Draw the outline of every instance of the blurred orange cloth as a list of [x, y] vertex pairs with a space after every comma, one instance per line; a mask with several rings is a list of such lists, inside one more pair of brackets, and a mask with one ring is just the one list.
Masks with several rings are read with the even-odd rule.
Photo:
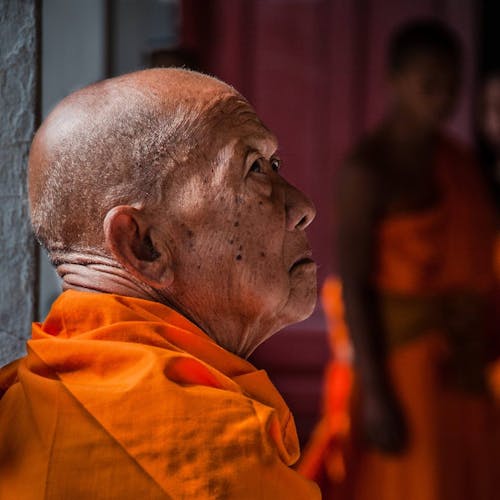
[[[495, 308], [498, 316], [500, 309], [500, 235], [498, 235], [496, 244], [495, 255], [495, 275], [497, 283], [495, 297]], [[494, 394], [500, 408], [500, 353], [499, 358], [490, 369], [489, 374]], [[497, 350], [500, 350], [500, 338], [497, 342]], [[500, 329], [500, 326], [497, 327]]]
[[[440, 203], [422, 212], [389, 215], [379, 227], [374, 283], [379, 293], [381, 317], [389, 350], [388, 371], [404, 412], [409, 430], [410, 441], [407, 450], [400, 456], [388, 456], [360, 445], [360, 426], [357, 421], [355, 382], [348, 384], [355, 388], [351, 398], [343, 397], [344, 411], [335, 410], [342, 420], [349, 414], [349, 436], [340, 434], [324, 417], [305, 452], [302, 465], [305, 476], [319, 481], [324, 491], [324, 498], [365, 500], [492, 500], [500, 496], [497, 474], [498, 448], [495, 442], [499, 427], [499, 420], [487, 388], [485, 352], [493, 334], [498, 334], [498, 324], [489, 323], [492, 293], [495, 284], [493, 265], [496, 225], [494, 212], [489, 203], [476, 166], [470, 155], [451, 140], [443, 139], [436, 153], [436, 180], [441, 192]], [[329, 321], [333, 347], [332, 366], [339, 363], [336, 344], [339, 336], [334, 329], [346, 330], [342, 311], [341, 296], [331, 279], [325, 283], [323, 300]], [[329, 411], [328, 401], [338, 399], [338, 386], [328, 378], [325, 387], [325, 412]], [[314, 437], [323, 444], [315, 448]], [[337, 474], [344, 467], [345, 474]]]
[[319, 482], [325, 498], [349, 498], [347, 492], [352, 485], [347, 483], [346, 463], [351, 431], [351, 419], [350, 408], [354, 379], [354, 374], [352, 364], [352, 349], [344, 316], [344, 307], [342, 299], [342, 290], [340, 281], [330, 275], [325, 281], [321, 291], [321, 300], [328, 325], [330, 345], [332, 356], [325, 370], [323, 391], [324, 395], [322, 417], [313, 431], [304, 452], [298, 468], [299, 472], [306, 477]]
[[0, 499], [109, 499], [114, 498], [171, 499], [314, 499], [320, 497], [318, 487], [289, 468], [300, 456], [293, 416], [263, 370], [259, 371], [247, 362], [221, 348], [198, 328], [176, 312], [161, 304], [140, 299], [112, 295], [67, 291], [57, 300], [44, 324], [34, 324], [27, 356], [0, 370]]

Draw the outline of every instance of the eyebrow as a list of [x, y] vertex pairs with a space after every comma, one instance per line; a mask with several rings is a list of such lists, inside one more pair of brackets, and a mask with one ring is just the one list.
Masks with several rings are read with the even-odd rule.
[[260, 154], [260, 151], [256, 148], [247, 145], [245, 148], [244, 157], [245, 161], [247, 160], [248, 156], [249, 156], [254, 153], [256, 153]]
[[[247, 142], [245, 150], [245, 158], [253, 152], [261, 153], [265, 155], [270, 151], [269, 158], [277, 153], [279, 148], [277, 139], [274, 135], [270, 134], [260, 134], [262, 135], [253, 136], [252, 139], [254, 140], [250, 140], [248, 136], [243, 139]], [[261, 145], [265, 145], [265, 147], [259, 147], [259, 143]]]
[[246, 167], [248, 162], [248, 158], [251, 154], [255, 153], [259, 153], [259, 151], [255, 148], [251, 146], [247, 145], [246, 146], [244, 152], [242, 165], [243, 171], [246, 171]]

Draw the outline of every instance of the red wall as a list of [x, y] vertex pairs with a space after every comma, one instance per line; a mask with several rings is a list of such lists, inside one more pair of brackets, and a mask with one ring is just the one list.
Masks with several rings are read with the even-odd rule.
[[[309, 232], [315, 256], [320, 265], [319, 280], [336, 268], [334, 239], [335, 213], [331, 207], [335, 173], [348, 149], [363, 131], [374, 125], [382, 116], [386, 101], [384, 75], [385, 48], [389, 34], [399, 24], [415, 16], [434, 15], [450, 23], [461, 35], [465, 49], [464, 98], [451, 125], [454, 132], [468, 140], [474, 79], [476, 10], [472, 0], [183, 0], [183, 43], [199, 54], [202, 69], [232, 84], [248, 98], [264, 121], [278, 136], [281, 146], [280, 154], [284, 161], [283, 175], [307, 193], [316, 204], [318, 215]], [[290, 335], [280, 334], [261, 348], [253, 359], [255, 363], [268, 369], [294, 411], [302, 438], [307, 435], [317, 412], [321, 381], [321, 369], [327, 357], [327, 345], [320, 310]]]

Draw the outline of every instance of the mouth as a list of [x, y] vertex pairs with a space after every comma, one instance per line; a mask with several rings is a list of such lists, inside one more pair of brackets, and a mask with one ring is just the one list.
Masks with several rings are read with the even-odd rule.
[[298, 267], [310, 264], [315, 264], [315, 262], [312, 258], [312, 255], [310, 251], [308, 251], [293, 263], [289, 270], [289, 272], [291, 272], [298, 268]]

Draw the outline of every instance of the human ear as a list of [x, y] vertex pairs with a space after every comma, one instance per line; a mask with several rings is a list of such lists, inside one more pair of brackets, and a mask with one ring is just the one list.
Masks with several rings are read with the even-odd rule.
[[136, 208], [124, 205], [112, 208], [106, 215], [103, 226], [106, 244], [114, 257], [132, 276], [156, 289], [166, 289], [173, 281], [173, 271], [171, 254], [165, 242], [158, 242], [155, 247], [151, 238], [152, 225], [148, 216]]

